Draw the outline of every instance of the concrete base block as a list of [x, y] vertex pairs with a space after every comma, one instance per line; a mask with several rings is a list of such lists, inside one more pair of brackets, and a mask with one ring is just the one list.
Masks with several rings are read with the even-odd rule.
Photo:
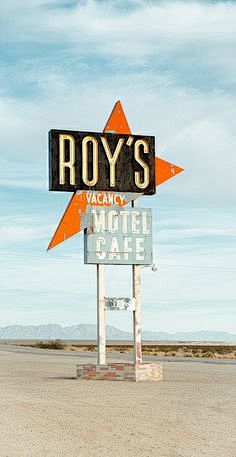
[[104, 365], [91, 364], [79, 365], [76, 366], [76, 371], [77, 379], [94, 380], [124, 381], [130, 381], [134, 382], [145, 381], [158, 381], [162, 380], [162, 363], [146, 363], [136, 364], [132, 363], [111, 363]]

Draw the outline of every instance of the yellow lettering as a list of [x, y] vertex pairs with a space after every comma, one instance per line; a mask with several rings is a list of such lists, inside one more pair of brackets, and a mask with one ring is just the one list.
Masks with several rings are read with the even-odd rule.
[[124, 139], [122, 138], [120, 138], [118, 142], [115, 150], [113, 156], [112, 154], [106, 138], [107, 137], [101, 137], [101, 140], [109, 162], [110, 166], [110, 187], [115, 187], [115, 166], [119, 155], [121, 150], [124, 143]]
[[[83, 138], [82, 145], [82, 178], [84, 183], [89, 186], [93, 186], [97, 184], [98, 178], [98, 143], [96, 138], [92, 136], [87, 136]], [[90, 181], [88, 178], [88, 143], [90, 142], [92, 143], [93, 159], [93, 177]]]
[[[70, 172], [70, 183], [71, 185], [75, 185], [75, 141], [73, 136], [64, 134], [60, 134], [59, 137], [59, 183], [63, 185], [64, 183], [65, 185], [65, 168], [69, 168]], [[65, 140], [69, 141], [69, 161], [65, 161]]]
[[140, 147], [142, 144], [143, 148], [143, 152], [146, 154], [150, 153], [149, 152], [149, 146], [147, 142], [144, 140], [140, 139], [135, 142], [134, 151], [134, 156], [136, 160], [142, 167], [144, 171], [144, 178], [142, 183], [140, 176], [140, 171], [136, 171], [135, 174], [135, 185], [141, 189], [145, 189], [149, 184], [149, 166], [141, 159], [140, 154]]

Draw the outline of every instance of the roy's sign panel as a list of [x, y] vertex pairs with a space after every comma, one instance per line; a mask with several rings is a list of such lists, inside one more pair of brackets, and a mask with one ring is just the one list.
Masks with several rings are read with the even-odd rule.
[[86, 264], [136, 264], [145, 265], [152, 264], [152, 224], [151, 209], [135, 208], [94, 207], [90, 209], [88, 216], [90, 222], [85, 234], [84, 253], [84, 259]]
[[108, 133], [100, 133], [60, 130], [51, 130], [49, 133], [49, 189], [53, 191], [62, 191], [91, 190], [121, 192], [132, 192], [150, 195], [156, 193], [155, 172], [155, 145], [154, 136], [131, 135]]

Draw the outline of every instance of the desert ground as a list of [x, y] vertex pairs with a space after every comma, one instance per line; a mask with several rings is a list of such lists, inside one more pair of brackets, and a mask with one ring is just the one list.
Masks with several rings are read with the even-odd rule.
[[[215, 343], [203, 342], [143, 342], [142, 347], [142, 353], [146, 356], [155, 356], [171, 358], [172, 357], [182, 357], [201, 358], [236, 359], [236, 343], [222, 343], [216, 342]], [[69, 351], [86, 352], [96, 352], [97, 347], [95, 342], [71, 342], [59, 340], [41, 341], [28, 341], [20, 341], [16, 344], [23, 347], [33, 347], [45, 349], [53, 349]], [[109, 353], [132, 354], [133, 350], [133, 345], [131, 342], [117, 341], [109, 342], [106, 345], [106, 351]]]
[[[71, 352], [17, 347], [1, 344], [0, 349], [0, 457], [178, 457], [236, 457], [236, 359], [171, 358], [163, 357], [164, 378], [163, 382], [146, 382], [138, 383], [99, 381], [79, 381], [75, 379], [75, 364], [96, 361], [96, 352]], [[131, 355], [108, 353], [109, 360], [124, 360]], [[153, 360], [161, 360], [154, 356]]]

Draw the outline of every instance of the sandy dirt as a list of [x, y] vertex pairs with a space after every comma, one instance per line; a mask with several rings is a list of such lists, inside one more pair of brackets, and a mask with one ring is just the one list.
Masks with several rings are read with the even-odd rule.
[[228, 363], [180, 362], [164, 362], [164, 382], [134, 383], [97, 381], [79, 381], [75, 379], [75, 364], [95, 360], [96, 354], [65, 354], [58, 352], [39, 350], [24, 351], [20, 349], [10, 349], [0, 345], [0, 457], [179, 457], [236, 457], [236, 364]]

